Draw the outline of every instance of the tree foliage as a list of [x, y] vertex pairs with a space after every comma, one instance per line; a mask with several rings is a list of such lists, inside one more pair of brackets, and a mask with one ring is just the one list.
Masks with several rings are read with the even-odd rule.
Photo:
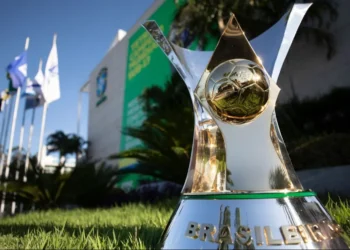
[[10, 179], [12, 180], [3, 181], [0, 185], [0, 192], [6, 191], [6, 197], [8, 201], [12, 201], [15, 193], [17, 202], [23, 202], [29, 205], [34, 204], [36, 209], [48, 209], [60, 207], [67, 205], [76, 205], [82, 207], [95, 207], [102, 206], [110, 194], [117, 192], [123, 192], [114, 188], [117, 181], [117, 173], [115, 168], [108, 167], [104, 162], [98, 165], [94, 163], [81, 163], [76, 166], [72, 172], [61, 174], [58, 170], [53, 174], [49, 173], [45, 173], [42, 169], [38, 169], [30, 165], [27, 181]]
[[[135, 172], [154, 176], [162, 179], [176, 182], [182, 184], [186, 176], [189, 161], [191, 153], [193, 135], [194, 119], [191, 101], [186, 86], [178, 74], [173, 74], [171, 78], [166, 84], [164, 88], [156, 86], [146, 89], [140, 98], [145, 113], [147, 118], [140, 127], [132, 127], [126, 128], [123, 132], [127, 135], [142, 140], [143, 146], [130, 149], [111, 156], [112, 159], [130, 158], [137, 159], [140, 164], [138, 167], [128, 170], [128, 172]], [[120, 173], [126, 173], [126, 170], [120, 170]]]
[[198, 39], [200, 48], [204, 48], [208, 40], [208, 36], [219, 38], [225, 27], [225, 26], [233, 12], [249, 40], [262, 33], [269, 28], [281, 18], [295, 2], [302, 3], [308, 3], [313, 2], [301, 24], [297, 34], [296, 39], [302, 38], [315, 43], [317, 45], [326, 47], [327, 51], [327, 58], [331, 58], [335, 52], [334, 36], [329, 30], [331, 25], [337, 18], [338, 14], [336, 1], [330, 0], [318, 0], [314, 1], [306, 0], [301, 0], [297, 1], [293, 0], [190, 0], [179, 6], [172, 28], [172, 33], [175, 34], [174, 38], [174, 42], [182, 46], [190, 43], [186, 40]]
[[67, 155], [71, 154], [75, 154], [76, 156], [76, 160], [78, 160], [78, 155], [83, 153], [85, 146], [89, 143], [86, 141], [81, 137], [75, 134], [67, 134], [62, 131], [57, 131], [54, 133], [49, 135], [47, 139], [46, 146], [47, 144], [47, 154], [58, 152], [60, 161], [59, 162], [59, 167], [63, 167], [65, 165], [66, 157]]

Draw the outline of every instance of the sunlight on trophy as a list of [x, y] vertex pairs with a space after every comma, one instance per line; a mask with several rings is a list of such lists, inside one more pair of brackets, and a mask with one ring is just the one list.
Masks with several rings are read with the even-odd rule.
[[160, 248], [167, 249], [322, 249], [348, 248], [341, 236], [342, 230], [334, 221], [318, 200], [314, 192], [304, 190], [294, 170], [280, 132], [275, 114], [276, 101], [280, 90], [276, 83], [283, 63], [299, 25], [311, 4], [296, 4], [274, 26], [260, 36], [249, 42], [234, 15], [230, 19], [214, 52], [202, 52], [186, 50], [173, 44], [166, 39], [156, 22], [147, 20], [143, 25], [166, 55], [179, 73], [187, 86], [193, 103], [195, 124], [191, 161], [179, 204], [161, 238]]

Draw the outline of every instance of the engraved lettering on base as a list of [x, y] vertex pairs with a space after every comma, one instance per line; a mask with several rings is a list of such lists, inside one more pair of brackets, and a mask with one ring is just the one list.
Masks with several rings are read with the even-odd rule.
[[252, 244], [253, 240], [251, 235], [251, 231], [249, 227], [241, 226], [237, 229], [236, 235], [236, 241], [238, 241], [238, 243], [243, 245], [248, 246]]
[[299, 230], [300, 235], [305, 243], [308, 243], [309, 241], [308, 233], [307, 232], [304, 226], [303, 225], [299, 225], [298, 227], [297, 225], [298, 232]]
[[262, 234], [261, 228], [260, 226], [256, 226], [254, 227], [255, 233], [255, 241], [257, 246], [259, 246], [263, 245]]
[[329, 230], [327, 230], [329, 233], [329, 238], [332, 239], [337, 237], [343, 233], [342, 229], [341, 229], [340, 225], [336, 224], [330, 224], [328, 223], [326, 227]]
[[233, 242], [231, 234], [231, 217], [230, 206], [226, 206], [223, 210], [223, 206], [221, 206], [220, 209], [219, 227], [219, 231], [218, 233], [216, 242], [220, 244], [219, 245], [218, 249], [227, 249], [229, 244], [233, 244]]
[[[252, 246], [262, 246], [264, 243], [262, 234], [263, 234], [261, 226], [254, 226], [255, 238], [253, 238], [250, 227], [239, 225], [236, 231], [231, 229], [229, 211], [229, 207], [225, 208], [226, 215], [222, 212], [223, 217], [220, 218], [219, 229], [217, 232], [215, 225], [206, 223], [201, 224], [196, 222], [189, 222], [188, 226], [186, 230], [185, 236], [194, 239], [198, 239], [202, 241], [214, 242], [219, 244], [218, 249], [228, 249], [228, 245], [233, 245], [239, 249]], [[343, 231], [341, 229], [337, 224], [322, 222], [322, 224], [297, 225], [287, 225], [280, 227], [280, 232], [279, 236], [273, 235], [270, 226], [264, 226], [264, 233], [267, 246], [273, 246], [288, 245], [299, 245], [303, 243], [317, 242], [321, 242], [329, 239], [333, 239], [339, 237]], [[284, 241], [279, 238], [283, 237]]]
[[195, 222], [189, 222], [188, 226], [186, 230], [185, 236], [188, 237], [195, 239], [198, 238], [198, 231], [200, 226], [201, 225]]
[[295, 226], [282, 226], [281, 229], [283, 236], [285, 240], [285, 244], [287, 245], [292, 244], [300, 244], [302, 241], [302, 239]]
[[327, 238], [323, 233], [320, 226], [316, 224], [311, 224], [313, 225], [308, 224], [307, 227], [313, 240], [319, 242], [327, 239]]
[[271, 230], [270, 226], [265, 226], [264, 229], [267, 245], [282, 245], [283, 241], [280, 239], [273, 239], [272, 231]]
[[201, 228], [199, 234], [199, 239], [203, 241], [206, 241], [215, 242], [214, 237], [215, 232], [216, 234], [216, 229], [214, 225], [210, 224], [202, 224], [200, 228]]

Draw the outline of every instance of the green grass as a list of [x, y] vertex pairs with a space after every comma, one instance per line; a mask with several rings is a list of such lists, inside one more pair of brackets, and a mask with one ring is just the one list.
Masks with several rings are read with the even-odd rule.
[[33, 212], [16, 216], [11, 218], [5, 218], [0, 220], [0, 249], [45, 249], [114, 249], [118, 248], [125, 249], [136, 249], [155, 248], [163, 229], [170, 217], [173, 210], [174, 204], [167, 203], [160, 206], [137, 204], [109, 209], [97, 209], [91, 210], [83, 209], [79, 209], [67, 211], [59, 210], [53, 210], [45, 212]]
[[326, 207], [328, 211], [335, 220], [335, 221], [339, 223], [344, 231], [344, 232], [343, 236], [346, 241], [348, 246], [350, 246], [350, 204], [348, 199], [345, 201], [337, 200], [333, 198], [333, 200], [331, 199], [330, 198], [326, 204]]
[[[97, 209], [93, 210], [79, 209], [67, 211], [59, 210], [53, 210], [45, 212], [33, 212], [12, 217], [5, 218], [0, 220], [0, 249], [98, 249], [114, 249], [118, 248], [127, 249], [146, 249], [155, 248], [162, 231], [170, 217], [176, 202], [163, 202], [162, 205], [147, 205], [139, 204], [127, 205], [110, 209]], [[337, 221], [341, 224], [347, 235], [350, 235], [350, 205], [346, 202], [339, 202], [329, 201], [327, 204], [327, 209]]]

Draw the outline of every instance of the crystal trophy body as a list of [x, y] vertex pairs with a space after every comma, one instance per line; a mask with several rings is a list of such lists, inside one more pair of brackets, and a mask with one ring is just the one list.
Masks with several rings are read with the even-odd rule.
[[[193, 103], [195, 122], [193, 145], [189, 169], [179, 204], [161, 238], [160, 247], [164, 249], [293, 249], [348, 248], [341, 236], [342, 231], [320, 203], [313, 191], [304, 191], [293, 168], [280, 132], [275, 114], [275, 104], [280, 90], [276, 83], [283, 62], [301, 20], [310, 5], [296, 4], [283, 18], [255, 42], [247, 40], [235, 17], [231, 17], [213, 53], [201, 52], [192, 52], [178, 47], [167, 40], [155, 21], [147, 21], [143, 25], [166, 55], [186, 83]], [[266, 41], [272, 40], [279, 46], [264, 47]]]

